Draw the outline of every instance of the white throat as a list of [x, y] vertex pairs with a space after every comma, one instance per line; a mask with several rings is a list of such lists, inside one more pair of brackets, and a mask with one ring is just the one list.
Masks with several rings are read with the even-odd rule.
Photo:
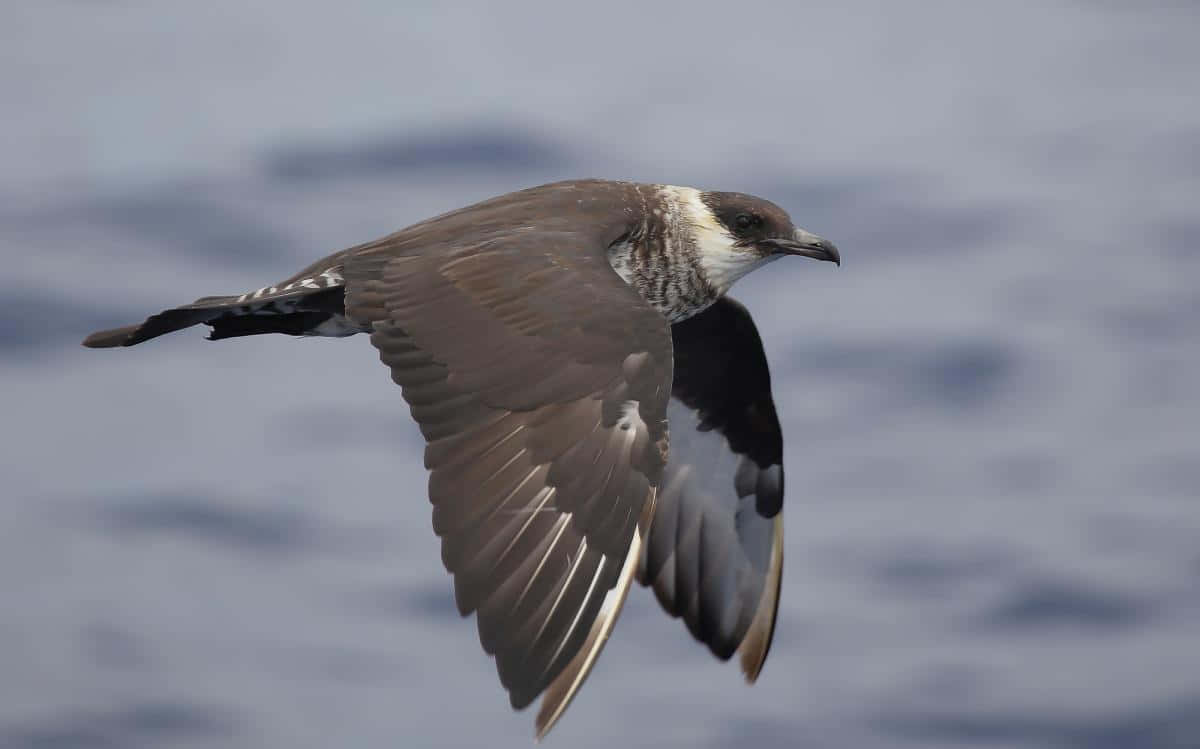
[[736, 239], [718, 220], [701, 198], [701, 191], [689, 187], [663, 186], [663, 197], [677, 209], [679, 223], [685, 226], [692, 236], [698, 264], [705, 279], [719, 295], [723, 295], [741, 277], [773, 258], [763, 257], [754, 251], [736, 246]]

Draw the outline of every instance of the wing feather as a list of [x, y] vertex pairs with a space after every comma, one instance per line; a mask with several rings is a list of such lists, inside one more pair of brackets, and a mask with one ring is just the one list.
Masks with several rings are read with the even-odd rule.
[[508, 230], [484, 224], [455, 235], [454, 245], [410, 248], [404, 235], [365, 247], [344, 257], [347, 315], [374, 330], [371, 338], [424, 434], [434, 530], [442, 539], [443, 562], [454, 577], [456, 603], [462, 615], [476, 614], [482, 648], [495, 657], [498, 673], [514, 707], [521, 708], [545, 693], [537, 724], [540, 736], [557, 720], [588, 673], [619, 612], [642, 548], [666, 454], [666, 413], [673, 360], [668, 324], [612, 271], [594, 234]]
[[768, 368], [756, 327], [745, 308], [727, 297], [693, 318], [673, 325], [675, 371], [668, 417], [672, 427], [671, 452], [658, 496], [655, 518], [640, 562], [639, 581], [652, 587], [666, 612], [682, 618], [692, 635], [723, 660], [740, 651], [743, 671], [748, 681], [755, 681], [769, 652], [777, 614], [783, 557], [783, 498], [782, 437], [771, 394]]

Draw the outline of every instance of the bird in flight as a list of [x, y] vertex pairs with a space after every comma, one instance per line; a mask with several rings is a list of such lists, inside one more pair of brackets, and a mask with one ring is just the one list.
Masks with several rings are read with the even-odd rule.
[[535, 722], [538, 739], [554, 725], [590, 671], [636, 578], [720, 660], [738, 654], [747, 681], [757, 679], [773, 638], [782, 574], [784, 485], [781, 430], [772, 398], [767, 363], [755, 324], [744, 307], [724, 295], [737, 278], [788, 254], [841, 263], [834, 244], [795, 226], [784, 209], [754, 196], [665, 185], [583, 180], [554, 183], [506, 194], [413, 225], [389, 236], [332, 254], [279, 283], [241, 295], [208, 297], [151, 316], [140, 324], [93, 333], [82, 344], [96, 348], [129, 346], [203, 322], [212, 340], [268, 333], [342, 337], [366, 332], [400, 389], [424, 437], [434, 525], [461, 615], [476, 614], [480, 640], [517, 710], [544, 696]]

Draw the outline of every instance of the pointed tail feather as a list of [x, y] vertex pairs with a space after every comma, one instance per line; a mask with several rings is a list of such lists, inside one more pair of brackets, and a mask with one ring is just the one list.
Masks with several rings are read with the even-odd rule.
[[96, 332], [84, 339], [83, 345], [92, 348], [132, 346], [155, 337], [202, 323], [212, 325], [211, 340], [269, 333], [293, 335], [349, 335], [358, 330], [349, 327], [328, 332], [320, 332], [320, 326], [332, 317], [345, 315], [344, 294], [339, 274], [328, 277], [325, 288], [293, 284], [278, 289], [271, 287], [240, 296], [210, 296], [199, 299], [191, 304], [166, 310], [150, 317], [140, 324]]
[[136, 324], [123, 327], [95, 332], [89, 335], [83, 340], [82, 345], [91, 348], [105, 348], [122, 346], [142, 325]]
[[135, 345], [155, 337], [202, 323], [209, 322], [221, 314], [221, 309], [175, 308], [152, 316], [142, 323], [93, 333], [83, 340], [82, 345], [92, 348], [103, 348]]

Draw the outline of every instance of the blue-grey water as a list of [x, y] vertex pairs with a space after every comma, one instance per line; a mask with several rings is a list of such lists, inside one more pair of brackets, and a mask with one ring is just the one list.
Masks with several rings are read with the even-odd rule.
[[770, 197], [843, 249], [843, 268], [780, 262], [735, 287], [763, 330], [785, 433], [788, 477], [786, 570], [776, 647], [757, 686], [746, 688], [735, 665], [717, 663], [638, 589], [588, 684], [549, 741], [555, 746], [1168, 749], [1200, 748], [1200, 7], [1193, 2], [658, 3], [204, 2], [44, 0], [0, 5], [0, 746], [21, 749], [184, 747], [525, 747], [532, 738], [532, 714], [512, 714], [469, 620], [458, 618], [430, 524], [419, 434], [368, 341], [265, 337], [208, 343], [194, 330], [129, 350], [82, 350], [82, 336], [206, 294], [239, 293], [281, 279], [317, 257], [488, 195], [565, 177], [601, 176], [741, 190]]

